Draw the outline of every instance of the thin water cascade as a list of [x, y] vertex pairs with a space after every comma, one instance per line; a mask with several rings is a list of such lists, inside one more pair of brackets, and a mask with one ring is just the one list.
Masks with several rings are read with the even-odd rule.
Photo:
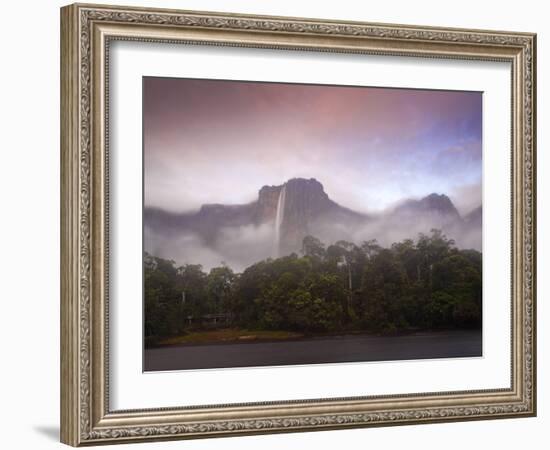
[[281, 228], [284, 220], [285, 203], [286, 193], [286, 184], [284, 184], [280, 190], [278, 200], [276, 213], [275, 220], [275, 235], [273, 249], [273, 257], [279, 257], [280, 255]]

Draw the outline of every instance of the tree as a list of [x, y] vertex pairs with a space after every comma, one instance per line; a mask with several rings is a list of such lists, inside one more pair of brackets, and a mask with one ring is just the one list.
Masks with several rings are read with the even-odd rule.
[[361, 284], [362, 272], [367, 260], [366, 256], [362, 250], [354, 244], [348, 241], [340, 240], [327, 248], [327, 258], [333, 269], [340, 274], [346, 294], [345, 298], [342, 302], [342, 306], [346, 322], [355, 321], [356, 317], [354, 310], [354, 297]]
[[157, 258], [145, 253], [144, 258], [144, 306], [145, 314], [144, 331], [146, 343], [154, 343], [157, 337], [169, 336], [180, 332], [183, 328], [183, 320], [180, 297], [177, 287], [177, 273], [173, 261]]
[[211, 269], [207, 275], [200, 265], [186, 264], [176, 268], [175, 262], [144, 254], [145, 300], [145, 334], [147, 343], [163, 337], [184, 333], [192, 327], [200, 329], [200, 321], [188, 321], [187, 317], [198, 318], [213, 313], [231, 316], [233, 326], [252, 329], [293, 330], [310, 333], [315, 332], [352, 329], [388, 332], [413, 328], [479, 327], [481, 323], [482, 287], [482, 254], [474, 250], [458, 250], [452, 239], [448, 239], [440, 230], [432, 230], [429, 235], [420, 234], [416, 242], [410, 239], [395, 243], [389, 248], [383, 248], [374, 240], [362, 242], [360, 246], [348, 241], [338, 241], [326, 247], [316, 236], [306, 236], [303, 241], [303, 256], [293, 255], [257, 262], [238, 275], [225, 265]]
[[262, 294], [256, 302], [264, 313], [261, 322], [264, 327], [271, 329], [284, 329], [293, 328], [293, 320], [290, 303], [293, 294], [299, 287], [299, 277], [291, 271], [287, 271], [271, 282], [267, 288], [263, 290]]
[[391, 331], [404, 325], [404, 319], [400, 304], [402, 297], [405, 278], [405, 272], [402, 263], [391, 250], [383, 249], [373, 258], [365, 268], [363, 279], [362, 294], [363, 309], [366, 313], [363, 322], [368, 328], [381, 331]]
[[205, 288], [208, 301], [208, 308], [211, 313], [221, 313], [228, 310], [230, 306], [230, 297], [235, 277], [234, 272], [227, 266], [212, 268], [206, 279], [206, 284]]
[[177, 269], [178, 280], [177, 285], [180, 297], [185, 292], [185, 312], [187, 316], [197, 318], [209, 313], [210, 310], [207, 299], [206, 286], [206, 275], [203, 271], [201, 265], [185, 264]]
[[317, 238], [309, 235], [304, 237], [302, 245], [302, 251], [303, 255], [311, 258], [316, 259], [323, 260], [325, 256], [325, 249], [324, 244]]
[[376, 239], [370, 239], [372, 240], [365, 241], [362, 243], [360, 247], [367, 260], [371, 259], [379, 253], [382, 249], [380, 245], [379, 246]]
[[406, 239], [404, 241], [392, 244], [391, 248], [396, 254], [397, 258], [401, 261], [406, 272], [408, 282], [412, 283], [416, 281], [420, 281], [420, 271], [422, 263], [422, 253], [420, 252], [412, 239]]
[[481, 324], [481, 306], [482, 284], [480, 267], [477, 263], [477, 258], [473, 258], [471, 253], [458, 252], [441, 260], [434, 264], [433, 273], [433, 283], [434, 295], [439, 295], [440, 299], [442, 294], [452, 298], [452, 307], [443, 321], [441, 325], [477, 326]]
[[451, 325], [454, 310], [456, 303], [456, 298], [453, 296], [443, 291], [438, 291], [433, 293], [429, 301], [424, 308], [424, 319], [425, 323], [428, 327], [433, 328]]

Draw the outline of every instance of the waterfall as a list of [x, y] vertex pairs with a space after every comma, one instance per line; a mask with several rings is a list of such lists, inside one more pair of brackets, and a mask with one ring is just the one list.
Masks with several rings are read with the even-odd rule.
[[281, 228], [284, 220], [285, 201], [286, 195], [286, 184], [281, 187], [279, 194], [277, 205], [276, 215], [275, 220], [275, 235], [273, 247], [273, 256], [278, 258], [280, 251]]

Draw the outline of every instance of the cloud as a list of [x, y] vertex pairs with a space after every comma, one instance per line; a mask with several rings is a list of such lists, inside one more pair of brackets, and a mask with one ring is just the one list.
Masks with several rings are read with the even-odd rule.
[[238, 204], [253, 201], [262, 185], [278, 185], [294, 177], [315, 178], [322, 182], [328, 195], [338, 203], [360, 211], [382, 210], [402, 198], [423, 196], [433, 192], [451, 193], [462, 186], [481, 182], [481, 94], [470, 92], [352, 87], [156, 78], [147, 77], [144, 84], [144, 133], [145, 205], [176, 212], [197, 210], [204, 203]]
[[238, 273], [254, 263], [272, 256], [273, 252], [274, 233], [272, 224], [263, 224], [259, 226], [251, 225], [239, 227], [229, 227], [222, 229], [218, 238], [215, 247], [207, 246], [198, 235], [187, 231], [183, 232], [176, 236], [164, 236], [155, 232], [149, 227], [145, 227], [145, 251], [155, 256], [175, 261], [177, 265], [192, 264], [200, 264], [207, 271], [214, 267], [218, 267], [225, 264]]
[[466, 215], [475, 209], [482, 205], [482, 182], [477, 182], [472, 184], [461, 185], [452, 190], [449, 195], [455, 206], [462, 215]]
[[[236, 272], [241, 272], [246, 268], [253, 264], [276, 255], [275, 244], [275, 232], [273, 223], [266, 223], [258, 226], [254, 225], [222, 228], [215, 242], [207, 246], [198, 235], [188, 231], [183, 231], [176, 235], [172, 234], [165, 236], [154, 232], [150, 227], [145, 227], [145, 251], [156, 256], [176, 261], [177, 265], [190, 264], [201, 264], [206, 271], [224, 264], [229, 266]], [[394, 243], [409, 239], [417, 240], [419, 233], [429, 234], [432, 228], [442, 229], [448, 237], [454, 239], [459, 248], [473, 248], [481, 251], [482, 233], [481, 227], [468, 226], [456, 218], [442, 217], [434, 213], [393, 216], [391, 210], [373, 217], [370, 221], [362, 223], [335, 223], [333, 220], [311, 224], [310, 233], [318, 238], [327, 246], [341, 240], [346, 240], [360, 246], [362, 242], [374, 239], [382, 246], [389, 247]]]

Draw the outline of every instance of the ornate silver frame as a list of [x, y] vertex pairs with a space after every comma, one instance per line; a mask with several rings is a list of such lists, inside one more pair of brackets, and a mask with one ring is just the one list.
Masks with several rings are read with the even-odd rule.
[[[75, 4], [61, 9], [61, 310], [61, 441], [74, 446], [152, 440], [207, 437], [466, 420], [534, 416], [536, 412], [536, 348], [535, 325], [536, 203], [535, 140], [536, 34], [441, 28], [274, 17]], [[313, 400], [130, 411], [110, 411], [108, 395], [108, 302], [105, 294], [108, 283], [107, 258], [108, 198], [106, 194], [108, 153], [107, 74], [109, 42], [116, 39], [318, 51], [504, 61], [511, 63], [512, 71], [512, 273], [512, 381], [510, 389]]]

